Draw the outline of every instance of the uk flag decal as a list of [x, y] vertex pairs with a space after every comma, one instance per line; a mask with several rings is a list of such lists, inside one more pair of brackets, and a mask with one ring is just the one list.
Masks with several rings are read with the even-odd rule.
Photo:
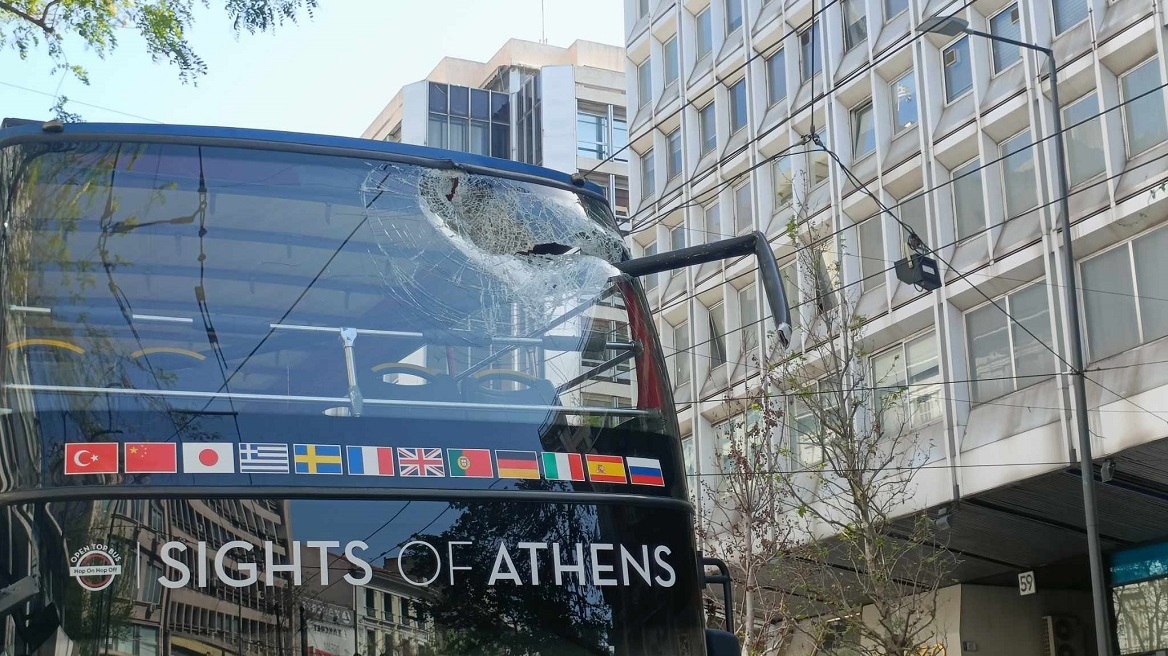
[[444, 477], [446, 473], [441, 448], [397, 448], [397, 455], [400, 477]]

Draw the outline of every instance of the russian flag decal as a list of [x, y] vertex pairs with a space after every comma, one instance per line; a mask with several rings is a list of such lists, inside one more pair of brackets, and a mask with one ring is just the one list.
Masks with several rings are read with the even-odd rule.
[[647, 458], [626, 457], [625, 459], [629, 470], [630, 482], [634, 484], [664, 487], [664, 483], [662, 469], [659, 460]]

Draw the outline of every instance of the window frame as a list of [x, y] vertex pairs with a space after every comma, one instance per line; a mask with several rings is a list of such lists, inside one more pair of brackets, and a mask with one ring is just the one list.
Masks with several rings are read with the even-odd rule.
[[[771, 165], [773, 199], [775, 204], [774, 208], [776, 211], [784, 208], [792, 203], [794, 195], [794, 173], [791, 156], [783, 156], [775, 159]], [[777, 176], [782, 174], [781, 169], [784, 162], [790, 175], [786, 175], [788, 181], [786, 187], [789, 193], [785, 199], [781, 198], [779, 194], [780, 185]]]
[[[663, 73], [664, 88], [669, 88], [670, 85], [677, 84], [680, 78], [680, 53], [678, 45], [678, 35], [675, 33], [664, 42], [662, 43]], [[669, 48], [673, 48], [673, 57], [669, 55]], [[672, 70], [672, 79], [669, 77]]]
[[[712, 15], [711, 10], [711, 5], [708, 5], [694, 15], [695, 23], [695, 61], [699, 62], [712, 53], [713, 49]], [[705, 26], [705, 34], [706, 38], [704, 41], [702, 30], [704, 20]]]
[[[949, 68], [945, 62], [946, 52], [951, 49], [956, 48], [958, 44], [964, 42], [966, 56], [971, 59], [970, 48], [970, 40], [968, 35], [964, 35], [955, 39], [941, 48], [942, 66], [942, 85], [944, 92], [945, 99], [944, 106], [948, 107], [963, 98], [968, 94], [973, 92], [974, 84], [974, 78], [972, 68], [972, 61], [969, 62], [970, 70], [968, 86], [956, 92], [950, 97], [948, 79]], [[956, 54], [960, 55], [960, 51]]]
[[[879, 377], [875, 361], [895, 351], [899, 351], [897, 361], [905, 392], [902, 404], [909, 406], [909, 402], [918, 396], [926, 396], [927, 394], [915, 395], [912, 390], [924, 388], [936, 394], [938, 413], [936, 417], [920, 423], [910, 411], [906, 412], [904, 428], [910, 430], [918, 430], [943, 420], [945, 415], [944, 406], [940, 394], [945, 383], [940, 368], [944, 353], [938, 341], [938, 337], [935, 327], [931, 327], [903, 339], [895, 344], [873, 354], [868, 359], [868, 372], [875, 387], [882, 387], [881, 382], [893, 372], [886, 372], [883, 377]], [[909, 379], [909, 346], [922, 341], [931, 337], [934, 346], [937, 371], [937, 382], [924, 385], [912, 383]]]
[[[728, 351], [726, 341], [728, 332], [726, 317], [726, 304], [722, 298], [707, 308], [707, 321], [710, 333], [709, 342], [709, 353], [710, 371], [712, 372], [719, 367], [725, 366], [728, 362]], [[721, 334], [717, 332], [718, 328], [716, 318], [716, 312], [721, 314]]]
[[[868, 40], [867, 15], [867, 0], [840, 0], [841, 20], [841, 24], [843, 33], [844, 53], [850, 52], [860, 45]], [[858, 7], [863, 12], [858, 22], [863, 26], [863, 36], [856, 41], [852, 42], [853, 37], [850, 29], [854, 23], [848, 24], [848, 11], [849, 7]]]
[[[1167, 142], [1168, 139], [1162, 140], [1140, 151], [1133, 151], [1131, 146], [1128, 114], [1130, 109], [1130, 103], [1124, 90], [1124, 83], [1126, 79], [1147, 65], [1157, 72], [1158, 82], [1154, 87], [1161, 87], [1156, 90], [1161, 94], [1161, 102], [1168, 116], [1168, 101], [1164, 101], [1163, 74], [1157, 66], [1158, 57], [1154, 56], [1137, 64], [1118, 76], [1118, 90], [1121, 104], [1123, 108], [1120, 113], [1124, 139], [1126, 157], [1130, 159], [1143, 154]], [[1141, 98], [1153, 98], [1152, 93]]]
[[[893, 135], [896, 136], [902, 133], [918, 126], [920, 121], [920, 109], [918, 101], [917, 82], [915, 76], [915, 70], [911, 66], [908, 70], [889, 83], [892, 97], [892, 111]], [[898, 115], [899, 113], [900, 101], [897, 90], [900, 82], [907, 78], [912, 80], [911, 102], [915, 109], [915, 119], [911, 124], [901, 125]]]
[[[855, 105], [849, 112], [849, 118], [853, 155], [853, 160], [859, 160], [876, 151], [876, 139], [874, 101], [870, 98]], [[861, 152], [860, 147], [860, 139], [862, 135], [860, 131], [862, 112], [868, 112], [869, 131], [871, 135], [871, 147]]]
[[[707, 104], [698, 109], [699, 159], [717, 148], [717, 121], [715, 100], [711, 99]], [[705, 122], [707, 109], [710, 113], [710, 117], [709, 125]]]
[[[675, 325], [670, 324], [673, 338], [673, 352], [670, 356], [674, 358], [673, 366], [670, 368], [671, 384], [675, 390], [692, 382], [693, 375], [691, 364], [688, 358], [688, 353], [691, 348], [688, 323], [688, 317]], [[678, 334], [684, 335], [685, 348], [678, 348]], [[680, 375], [682, 371], [686, 372], [684, 381]]]
[[1139, 233], [1123, 242], [1100, 250], [1076, 262], [1076, 271], [1081, 281], [1083, 277], [1083, 265], [1117, 250], [1125, 249], [1127, 259], [1127, 272], [1130, 277], [1132, 302], [1134, 309], [1134, 317], [1137, 335], [1137, 341], [1131, 348], [1101, 356], [1095, 355], [1092, 350], [1086, 307], [1088, 290], [1081, 285], [1077, 291], [1080, 305], [1084, 310], [1081, 314], [1081, 330], [1084, 340], [1088, 364], [1111, 358], [1163, 338], [1156, 337], [1149, 340], [1146, 335], [1141, 302], [1144, 298], [1141, 289], [1138, 265], [1136, 261], [1135, 242], [1159, 231], [1168, 229], [1164, 224]]
[[[748, 110], [749, 100], [749, 95], [746, 86], [746, 77], [744, 76], [727, 87], [730, 107], [729, 119], [730, 135], [733, 136], [745, 128], [749, 123], [749, 114]], [[741, 108], [743, 117], [741, 124], [735, 127], [735, 122], [738, 112], [736, 107], [739, 103], [736, 99], [735, 89], [742, 87]]]
[[[703, 243], [709, 243], [721, 239], [723, 235], [722, 228], [721, 204], [717, 199], [705, 205], [701, 206], [702, 211]], [[712, 211], [716, 220], [714, 226], [711, 226], [710, 217]]]
[[[750, 232], [754, 225], [753, 216], [753, 196], [752, 181], [748, 179], [747, 181], [737, 186], [732, 187], [733, 202], [734, 210], [734, 229], [736, 235], [741, 235]], [[747, 223], [743, 224], [740, 214], [741, 206], [740, 208], [739, 200], [744, 190], [747, 198], [749, 210], [747, 211], [748, 217]]]
[[653, 92], [651, 65], [652, 60], [651, 57], [647, 57], [636, 66], [638, 98], [638, 109], [642, 109], [650, 104], [652, 100]]
[[[1002, 184], [1004, 217], [1008, 220], [1023, 216], [1041, 206], [1041, 200], [1038, 195], [1037, 162], [1035, 155], [1035, 141], [1029, 125], [1027, 127], [1002, 141], [998, 147], [998, 158]], [[1034, 192], [1034, 204], [1016, 214], [1012, 214], [1009, 205], [1009, 195], [1008, 190], [1012, 176], [1008, 172], [1007, 164], [1010, 157], [1024, 151], [1029, 153], [1033, 179], [1031, 188]], [[1024, 134], [1027, 135], [1030, 145], [1008, 153], [1008, 144]]]
[[904, 0], [904, 8], [894, 13], [890, 13], [889, 8], [889, 2], [894, 0], [883, 0], [882, 5], [882, 11], [885, 24], [908, 11], [910, 7], [910, 3], [908, 0]]
[[[755, 347], [757, 340], [757, 332], [759, 325], [762, 321], [758, 304], [758, 286], [753, 280], [741, 288], [734, 288], [738, 305], [738, 319], [741, 336], [740, 341], [740, 349], [744, 353]], [[754, 302], [749, 304], [745, 303], [744, 296], [748, 294], [754, 295]], [[744, 309], [749, 307], [753, 318], [748, 323]]]
[[953, 206], [954, 232], [955, 237], [959, 243], [980, 236], [988, 230], [988, 214], [985, 208], [985, 202], [984, 167], [981, 163], [980, 154], [971, 159], [953, 168], [950, 174], [950, 184], [956, 189], [960, 170], [972, 164], [974, 165], [981, 192], [979, 196], [982, 200], [981, 212], [982, 216], [981, 226], [978, 232], [962, 237], [957, 217], [959, 210], [957, 206], [957, 193], [951, 194]]
[[[1046, 286], [1047, 282], [1043, 277], [1023, 284], [1004, 294], [1000, 294], [993, 300], [978, 304], [962, 313], [963, 347], [966, 361], [966, 373], [968, 380], [968, 402], [971, 407], [978, 407], [997, 400], [1055, 377], [1057, 374], [1053, 372], [1048, 376], [1028, 376], [1025, 383], [1020, 383], [1017, 373], [1017, 362], [1015, 346], [1013, 312], [1010, 302], [1010, 297], [1038, 286]], [[1004, 304], [1008, 316], [995, 307], [995, 312], [1003, 318], [1007, 334], [1010, 372], [1009, 381], [1013, 389], [984, 399], [976, 399], [975, 386], [978, 380], [973, 369], [974, 361], [970, 347], [969, 316], [982, 309]], [[1055, 311], [1048, 299], [1047, 305], [1048, 323]], [[1052, 361], [1057, 364], [1057, 359], [1051, 354]], [[1052, 326], [1052, 336], [1058, 335]]]
[[1051, 0], [1050, 5], [1050, 14], [1052, 35], [1052, 39], [1056, 39], [1060, 36], [1074, 29], [1085, 22], [1091, 15], [1091, 9], [1089, 0], [1085, 2], [1087, 10], [1082, 18], [1072, 24], [1067, 26], [1060, 30], [1058, 26], [1058, 11], [1057, 6], [1060, 2], [1064, 2], [1067, 0]]
[[655, 173], [654, 148], [650, 147], [639, 156], [640, 182], [641, 200], [647, 199], [655, 195], [656, 191], [655, 184]]
[[[1062, 135], [1064, 140], [1064, 150], [1067, 162], [1080, 161], [1088, 161], [1092, 158], [1077, 158], [1073, 156], [1072, 137], [1075, 131], [1093, 126], [1097, 131], [1101, 153], [1099, 161], [1102, 165], [1101, 169], [1077, 180], [1072, 174], [1073, 169], [1069, 165], [1067, 170], [1068, 192], [1072, 188], [1085, 183], [1105, 173], [1107, 169], [1106, 162], [1107, 151], [1103, 143], [1104, 139], [1101, 107], [1098, 90], [1094, 88], [1071, 102], [1062, 105], [1064, 130]], [[1094, 110], [1093, 115], [1086, 119], [1078, 122], [1069, 121], [1067, 114], [1081, 104], [1089, 100], [1094, 98]]]
[[[667, 155], [666, 164], [666, 184], [667, 184], [682, 173], [683, 168], [683, 149], [682, 145], [680, 127], [678, 127], [666, 136]], [[676, 158], [674, 157], [675, 153], [674, 146], [676, 146]]]
[[[1016, 58], [1010, 63], [1000, 68], [997, 59], [996, 53], [991, 42], [990, 47], [991, 75], [996, 76], [1020, 64], [1022, 60], [1021, 51], [1020, 47], [1012, 44], [1003, 44], [1012, 46], [1018, 54]], [[1021, 18], [1020, 9], [1017, 0], [1005, 6], [987, 18], [987, 30], [991, 35], [1000, 36], [995, 34], [993, 29], [994, 19], [1004, 14], [1009, 11], [1013, 11], [1018, 13], [1019, 30], [1021, 31]]]
[[[815, 51], [822, 48], [822, 39], [819, 33], [819, 20], [815, 19], [809, 27], [797, 34], [800, 46], [800, 84], [806, 83], [822, 73], [822, 56]], [[805, 45], [810, 47], [811, 53], [810, 74], [808, 74], [808, 65]]]
[[[744, 13], [741, 0], [724, 0], [723, 5], [724, 12], [723, 16], [724, 20], [725, 35], [730, 36], [737, 30], [742, 29], [744, 22]], [[732, 4], [737, 7], [737, 23], [731, 28], [730, 19], [731, 13], [729, 10]]]
[[[869, 283], [869, 277], [864, 274], [864, 263], [870, 259], [886, 262], [883, 249], [884, 243], [884, 226], [882, 220], [882, 216], [878, 215], [866, 219], [856, 224], [857, 236], [856, 242], [858, 247], [857, 257], [861, 258], [859, 264], [861, 293], [866, 293], [886, 286], [886, 277], [883, 270], [875, 282]], [[874, 225], [880, 246], [880, 250], [877, 255], [867, 254], [862, 236], [864, 226]], [[881, 268], [886, 270], [887, 266]]]
[[[787, 80], [785, 64], [785, 48], [781, 47], [770, 56], [766, 58], [764, 68], [766, 81], [768, 109], [778, 104], [787, 98]], [[772, 73], [775, 61], [779, 63], [778, 69], [782, 84], [780, 95], [776, 95], [774, 75]]]

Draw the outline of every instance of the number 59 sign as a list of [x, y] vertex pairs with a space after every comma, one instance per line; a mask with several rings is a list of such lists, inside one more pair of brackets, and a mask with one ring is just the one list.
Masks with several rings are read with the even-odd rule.
[[1035, 594], [1036, 592], [1035, 576], [1033, 570], [1018, 574], [1019, 588], [1020, 596]]

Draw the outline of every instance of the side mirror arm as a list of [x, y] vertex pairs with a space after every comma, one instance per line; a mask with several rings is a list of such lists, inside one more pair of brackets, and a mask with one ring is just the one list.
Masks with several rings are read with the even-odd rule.
[[629, 260], [616, 264], [617, 269], [630, 276], [638, 277], [746, 255], [754, 254], [773, 319], [776, 325], [779, 339], [784, 350], [789, 347], [792, 331], [789, 303], [784, 292], [777, 262], [763, 233], [756, 231], [746, 235]]

